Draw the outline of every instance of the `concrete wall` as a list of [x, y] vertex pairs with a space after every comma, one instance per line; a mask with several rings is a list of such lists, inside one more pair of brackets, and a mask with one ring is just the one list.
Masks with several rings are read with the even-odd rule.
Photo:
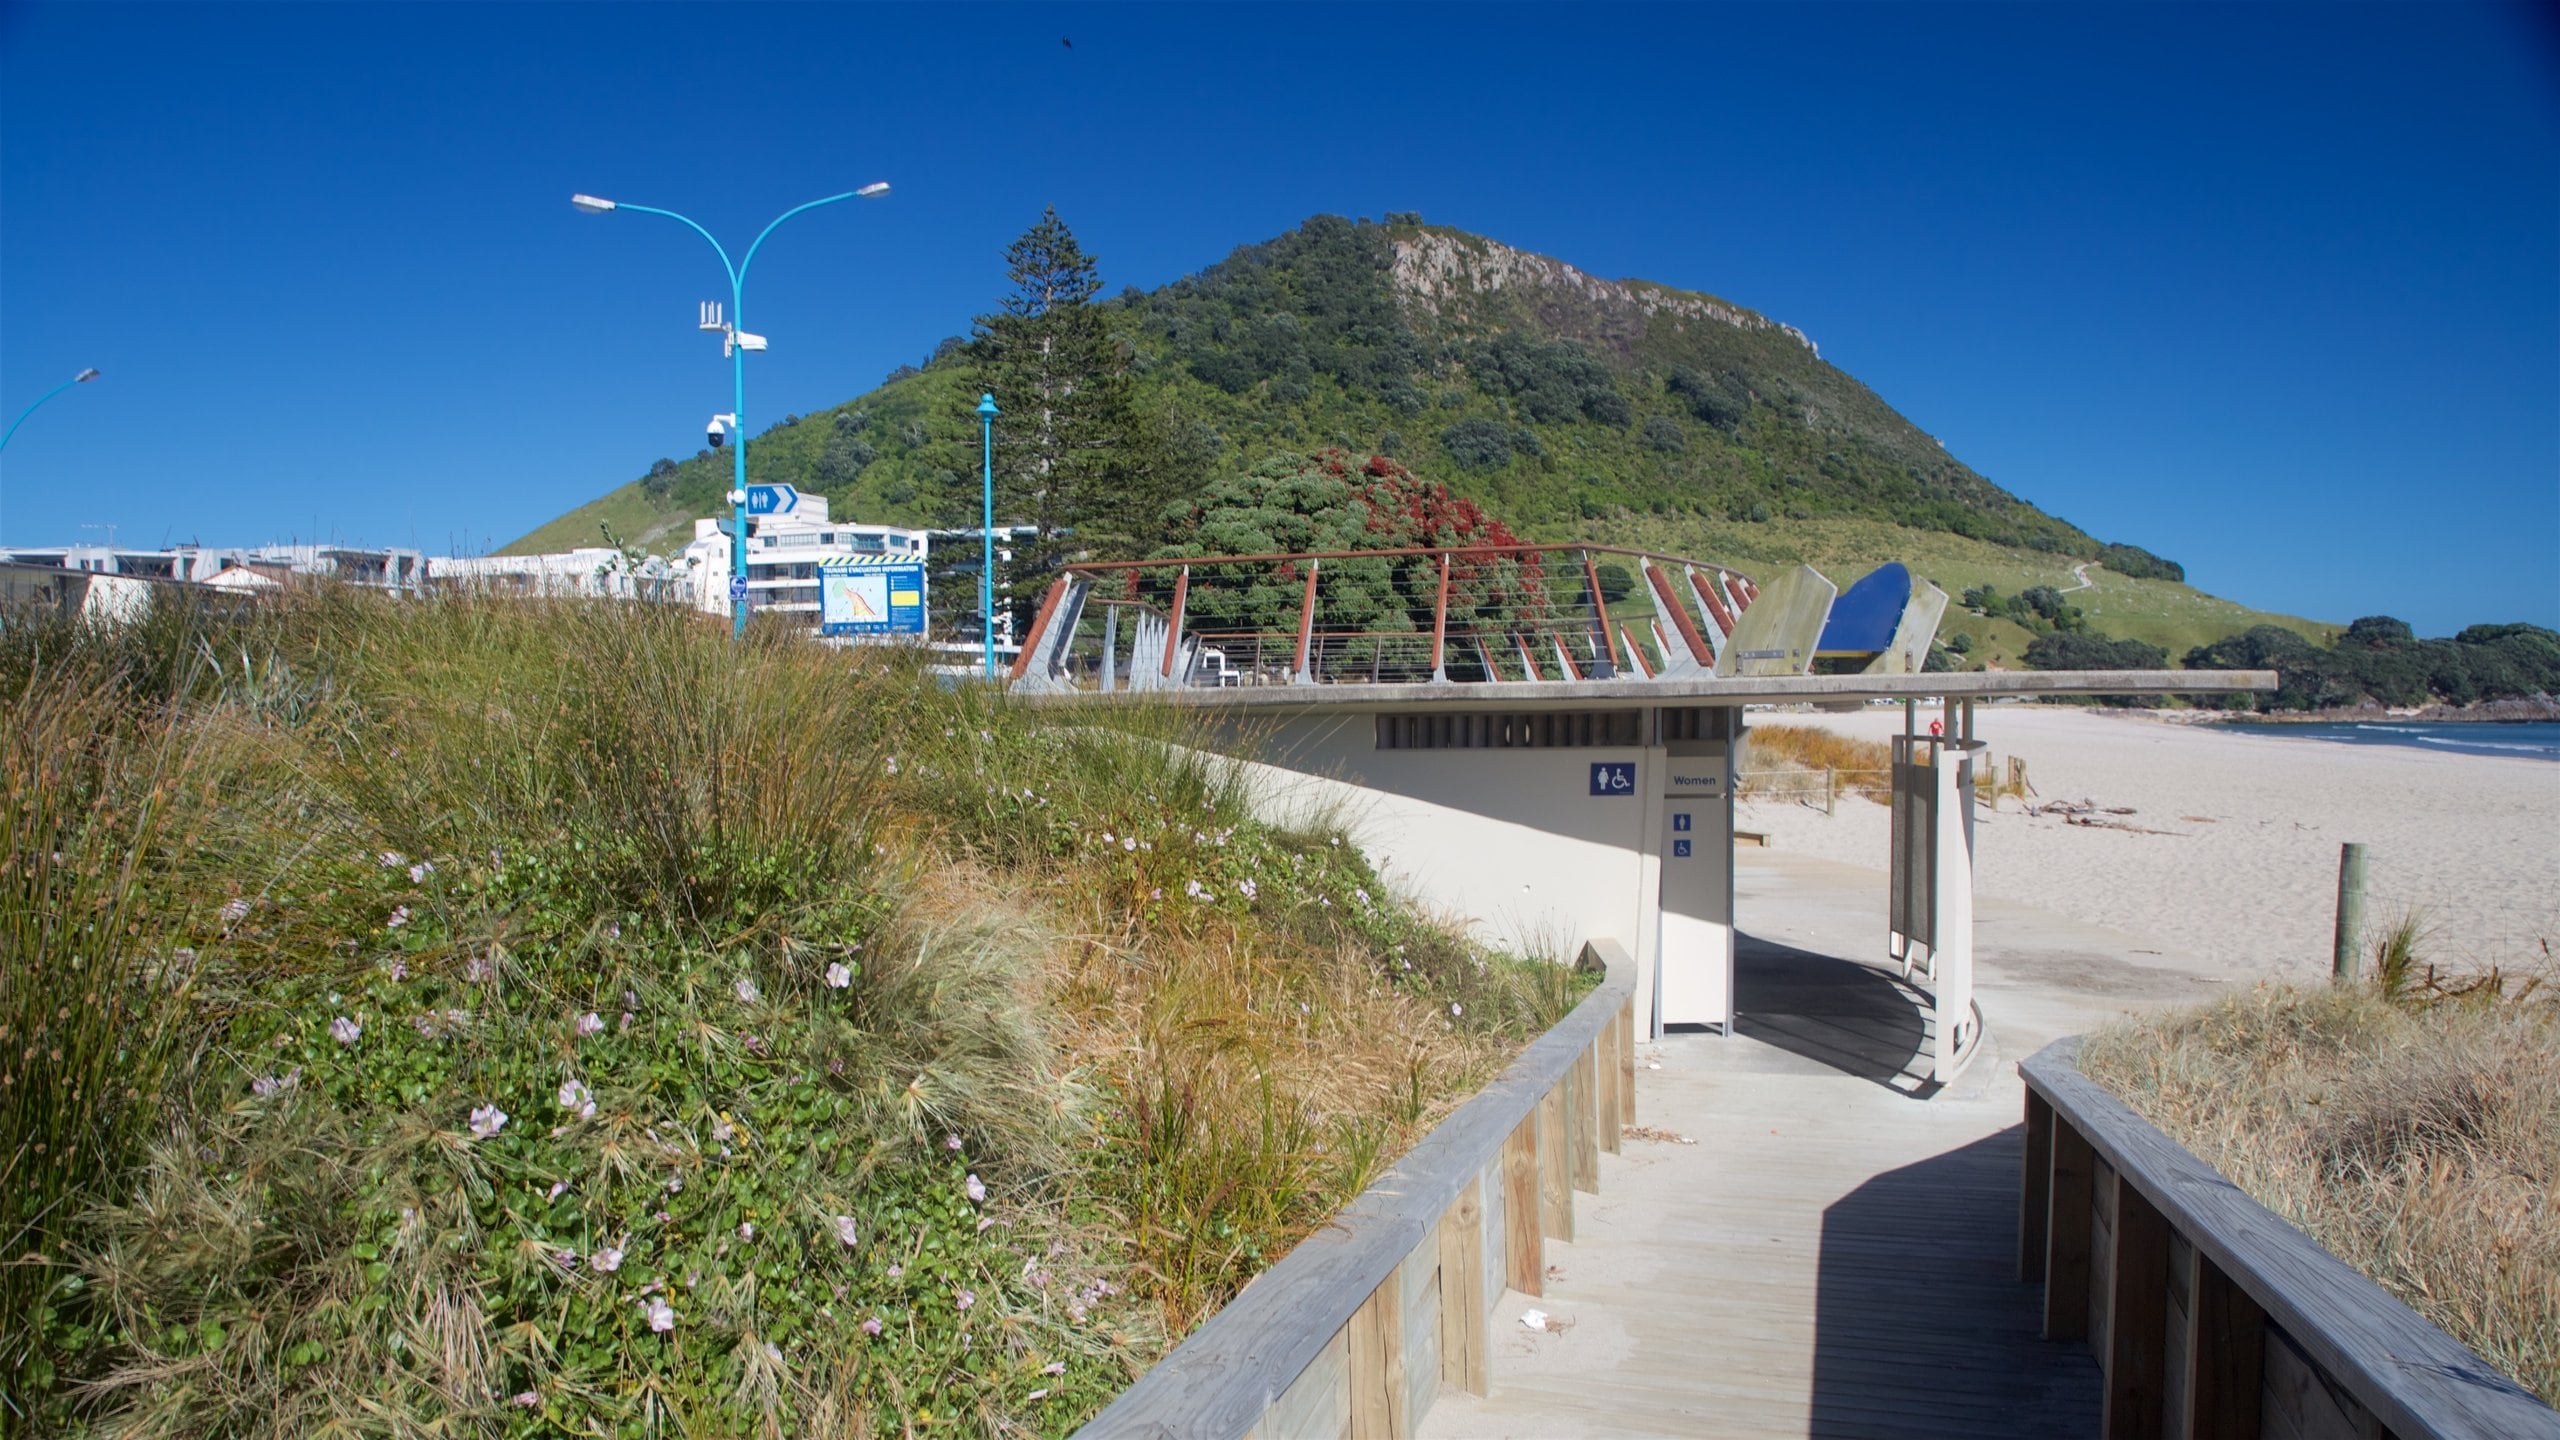
[[[1380, 750], [1372, 716], [1301, 715], [1262, 728], [1231, 751], [1261, 757], [1245, 763], [1262, 816], [1279, 823], [1339, 822], [1400, 891], [1429, 909], [1468, 923], [1476, 939], [1517, 953], [1568, 958], [1596, 937], [1617, 940], [1637, 959], [1636, 1017], [1644, 1033], [1654, 1033], [1655, 968], [1660, 948], [1666, 759], [1663, 749], [1642, 747]], [[1730, 872], [1730, 811], [1721, 810], [1697, 832], [1697, 863]], [[1591, 767], [1604, 762], [1634, 766], [1633, 785], [1626, 794], [1592, 795]], [[1714, 930], [1723, 953], [1680, 957], [1675, 964], [1730, 965], [1730, 888], [1717, 887], [1724, 912]]]

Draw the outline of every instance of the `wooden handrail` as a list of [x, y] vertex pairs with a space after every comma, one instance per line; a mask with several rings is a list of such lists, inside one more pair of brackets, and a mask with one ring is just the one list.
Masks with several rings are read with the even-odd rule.
[[[1382, 1368], [1353, 1347], [1402, 1345], [1399, 1275], [1417, 1262], [1443, 1267], [1441, 1336], [1464, 1331], [1472, 1309], [1472, 1337], [1431, 1376], [1400, 1377], [1436, 1390], [1452, 1374], [1482, 1386], [1485, 1312], [1500, 1296], [1483, 1292], [1482, 1254], [1471, 1246], [1486, 1215], [1470, 1207], [1489, 1168], [1501, 1171], [1505, 1234], [1529, 1253], [1505, 1255], [1502, 1282], [1536, 1295], [1543, 1285], [1541, 1229], [1553, 1230], [1552, 1196], [1541, 1197], [1542, 1158], [1550, 1137], [1565, 1152], [1571, 1176], [1594, 1170], [1576, 1137], [1614, 1150], [1621, 1125], [1633, 1121], [1632, 1010], [1636, 968], [1622, 945], [1601, 938], [1583, 951], [1607, 967], [1604, 982], [1484, 1089], [1439, 1124], [1327, 1226], [1308, 1236], [1077, 1433], [1081, 1437], [1147, 1437], [1151, 1440], [1235, 1440], [1248, 1434], [1371, 1432], [1361, 1417], [1381, 1412], [1392, 1418], [1375, 1433], [1406, 1433], [1418, 1414], [1382, 1375], [1401, 1376], [1401, 1360]], [[1317, 1381], [1348, 1410], [1348, 1425], [1289, 1424], [1302, 1380]], [[1340, 1375], [1322, 1369], [1332, 1355]]]
[[[2201, 1437], [2240, 1428], [2257, 1435], [2261, 1351], [2274, 1358], [2278, 1345], [2256, 1321], [2271, 1323], [2298, 1354], [2398, 1440], [2549, 1439], [2560, 1436], [2560, 1413], [2233, 1184], [2078, 1071], [2075, 1036], [2049, 1045], [2019, 1064], [2027, 1089], [2028, 1125], [2021, 1208], [2021, 1277], [2046, 1281], [2051, 1338], [2083, 1338], [2094, 1320], [2107, 1330], [2097, 1350], [2108, 1384], [2108, 1434], [2158, 1433], [2158, 1372], [2181, 1363], [2208, 1367], [2188, 1382], [2189, 1402], [2204, 1407], [2188, 1432]], [[2187, 1356], [2151, 1353], [2165, 1339], [2149, 1322], [2165, 1286], [2170, 1234], [2183, 1239], [2197, 1257], [2198, 1274], [2188, 1286], [2191, 1333], [2220, 1343], [2191, 1342]], [[2101, 1254], [2093, 1244], [2093, 1213], [2114, 1217], [2115, 1237]], [[2107, 1295], [2120, 1325], [2088, 1312], [2093, 1288]], [[2207, 1421], [2211, 1413], [2234, 1416], [2228, 1429]]]

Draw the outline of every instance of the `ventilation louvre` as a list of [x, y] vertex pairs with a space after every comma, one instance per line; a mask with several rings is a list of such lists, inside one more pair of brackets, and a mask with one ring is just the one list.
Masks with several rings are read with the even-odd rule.
[[1643, 710], [1512, 713], [1492, 712], [1376, 716], [1376, 749], [1383, 750], [1635, 747], [1643, 743]]

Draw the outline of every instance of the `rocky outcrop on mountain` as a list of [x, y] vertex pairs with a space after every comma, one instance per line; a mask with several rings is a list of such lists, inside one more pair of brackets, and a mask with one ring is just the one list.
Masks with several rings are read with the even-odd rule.
[[1611, 281], [1592, 276], [1567, 263], [1475, 237], [1429, 230], [1394, 240], [1393, 282], [1400, 294], [1434, 312], [1471, 292], [1546, 288], [1568, 291], [1585, 302], [1630, 309], [1646, 316], [1665, 313], [1715, 321], [1743, 329], [1775, 331], [1790, 337], [1818, 357], [1819, 347], [1798, 328], [1714, 298], [1640, 281]]

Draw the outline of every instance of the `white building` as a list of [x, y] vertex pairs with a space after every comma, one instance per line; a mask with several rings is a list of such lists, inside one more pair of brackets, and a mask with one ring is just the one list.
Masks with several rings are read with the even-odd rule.
[[208, 582], [228, 570], [245, 570], [273, 580], [332, 578], [349, 584], [407, 592], [419, 590], [426, 576], [425, 557], [416, 549], [308, 544], [223, 547], [190, 544], [155, 550], [92, 545], [0, 548], [0, 564], [54, 568], [144, 579]]
[[[750, 610], [802, 617], [814, 630], [819, 618], [819, 567], [831, 563], [929, 562], [930, 534], [925, 530], [830, 520], [824, 496], [801, 494], [789, 513], [748, 517], [747, 574]], [[727, 579], [733, 575], [731, 540], [718, 516], [695, 521], [695, 537], [683, 553], [683, 569], [697, 578], [693, 602], [707, 613], [728, 615], [731, 608]]]
[[621, 550], [601, 546], [579, 548], [562, 553], [468, 557], [428, 557], [425, 576], [430, 586], [529, 596], [632, 599], [694, 604], [700, 575], [688, 568], [688, 560], [645, 556], [635, 563]]

